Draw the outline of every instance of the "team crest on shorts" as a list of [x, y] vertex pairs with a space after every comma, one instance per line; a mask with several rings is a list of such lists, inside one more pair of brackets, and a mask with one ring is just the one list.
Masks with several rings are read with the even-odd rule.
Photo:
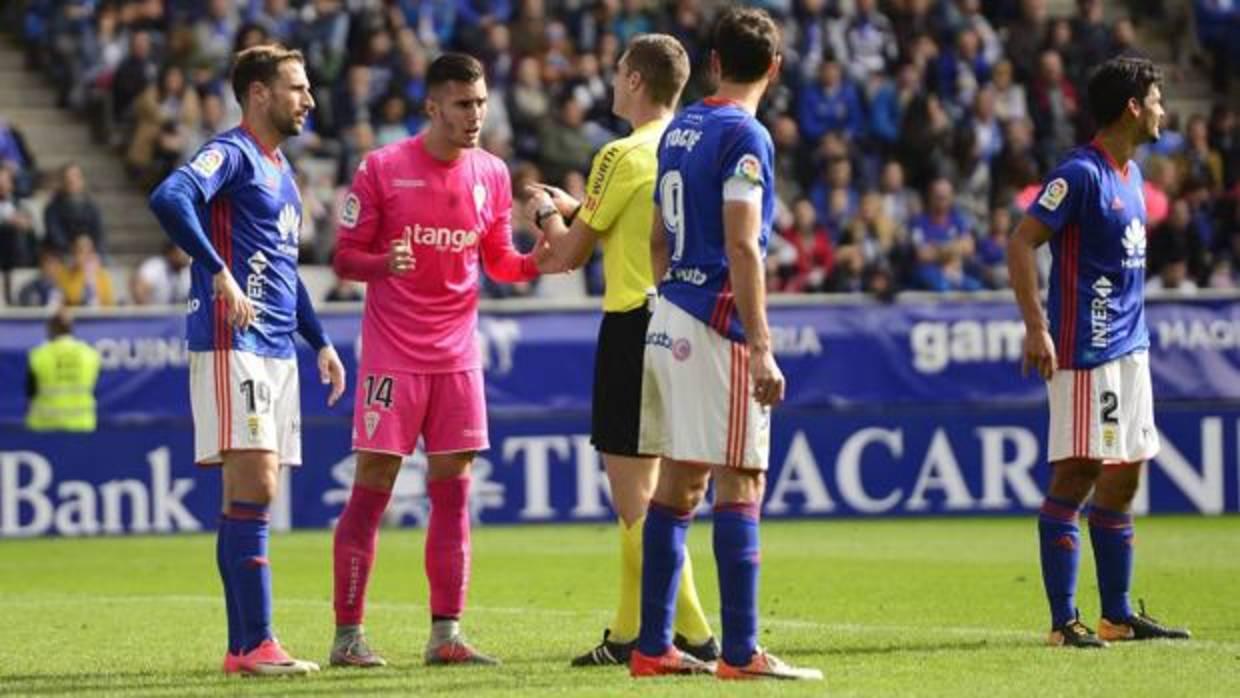
[[259, 435], [260, 425], [260, 417], [257, 415], [250, 415], [247, 419], [247, 427], [251, 440], [257, 440]]
[[367, 436], [367, 438], [373, 438], [380, 420], [381, 416], [377, 411], [367, 411], [364, 415], [364, 425]]
[[210, 148], [202, 151], [190, 164], [190, 168], [205, 178], [211, 178], [218, 170], [222, 165], [224, 161], [224, 156], [222, 152], [215, 148]]
[[679, 361], [685, 361], [691, 356], [692, 352], [691, 344], [688, 339], [681, 338], [674, 341], [671, 347], [672, 353], [674, 358]]
[[1112, 450], [1116, 447], [1117, 439], [1117, 426], [1110, 424], [1104, 424], [1101, 433], [1103, 448], [1109, 451]]
[[1067, 196], [1069, 187], [1065, 179], [1061, 177], [1053, 180], [1047, 184], [1044, 191], [1038, 200], [1038, 204], [1049, 211], [1055, 211]]

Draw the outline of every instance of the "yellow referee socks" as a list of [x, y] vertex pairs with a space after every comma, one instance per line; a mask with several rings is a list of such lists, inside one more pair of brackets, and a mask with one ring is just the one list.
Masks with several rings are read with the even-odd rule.
[[[610, 628], [610, 642], [625, 643], [636, 640], [640, 629], [640, 606], [642, 563], [642, 533], [645, 520], [643, 516], [630, 527], [619, 520], [621, 561], [620, 597], [616, 613]], [[686, 551], [677, 597], [675, 630], [695, 645], [702, 644], [713, 635], [703, 611], [696, 590], [690, 557]]]

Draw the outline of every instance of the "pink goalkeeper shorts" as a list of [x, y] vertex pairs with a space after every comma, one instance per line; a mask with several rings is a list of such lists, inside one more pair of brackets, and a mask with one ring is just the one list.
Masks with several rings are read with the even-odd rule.
[[420, 435], [427, 454], [448, 453], [483, 450], [489, 447], [486, 417], [484, 381], [481, 369], [443, 374], [423, 374], [388, 371], [373, 371], [364, 366], [360, 370], [354, 410], [353, 449], [405, 456], [414, 452]]

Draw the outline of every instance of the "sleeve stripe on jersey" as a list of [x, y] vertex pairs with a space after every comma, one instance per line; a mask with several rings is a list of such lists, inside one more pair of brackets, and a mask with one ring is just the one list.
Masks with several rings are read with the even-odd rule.
[[597, 203], [596, 207], [601, 204], [614, 178], [615, 173], [619, 168], [624, 159], [631, 153], [638, 149], [642, 144], [638, 143], [633, 145], [620, 154], [610, 166], [604, 177], [600, 191], [596, 198]]

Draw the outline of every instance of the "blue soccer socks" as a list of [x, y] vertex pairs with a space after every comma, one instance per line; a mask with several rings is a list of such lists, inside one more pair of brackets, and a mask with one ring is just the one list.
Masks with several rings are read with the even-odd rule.
[[1095, 506], [1091, 510], [1089, 517], [1090, 536], [1096, 565], [1103, 617], [1114, 622], [1124, 621], [1133, 615], [1129, 597], [1133, 568], [1133, 516], [1129, 514], [1101, 509]]
[[248, 652], [259, 646], [263, 641], [272, 638], [272, 613], [271, 574], [268, 562], [269, 514], [266, 506], [247, 502], [234, 501], [229, 503], [226, 544], [232, 590], [235, 595], [239, 612], [242, 652]]
[[638, 645], [640, 652], [650, 657], [662, 656], [673, 643], [673, 622], [687, 532], [692, 518], [692, 512], [678, 510], [651, 501], [645, 521], [642, 540], [643, 565], [642, 570], [641, 623]]
[[231, 535], [229, 530], [230, 522], [226, 516], [220, 515], [216, 546], [217, 566], [223, 587], [225, 605], [227, 617], [228, 641], [228, 653], [233, 654], [240, 654], [242, 650], [241, 624], [240, 615], [236, 594], [233, 589], [232, 576], [230, 572], [230, 560], [231, 556], [229, 546]]
[[713, 541], [721, 598], [722, 636], [722, 657], [728, 664], [739, 667], [748, 665], [757, 647], [757, 597], [760, 560], [759, 535], [759, 507], [757, 503], [726, 503], [716, 505], [714, 512]]
[[1079, 528], [1077, 523], [1078, 505], [1072, 502], [1047, 496], [1041, 508], [1038, 527], [1040, 543], [1042, 575], [1052, 618], [1052, 628], [1059, 628], [1076, 616], [1075, 594], [1080, 556]]

